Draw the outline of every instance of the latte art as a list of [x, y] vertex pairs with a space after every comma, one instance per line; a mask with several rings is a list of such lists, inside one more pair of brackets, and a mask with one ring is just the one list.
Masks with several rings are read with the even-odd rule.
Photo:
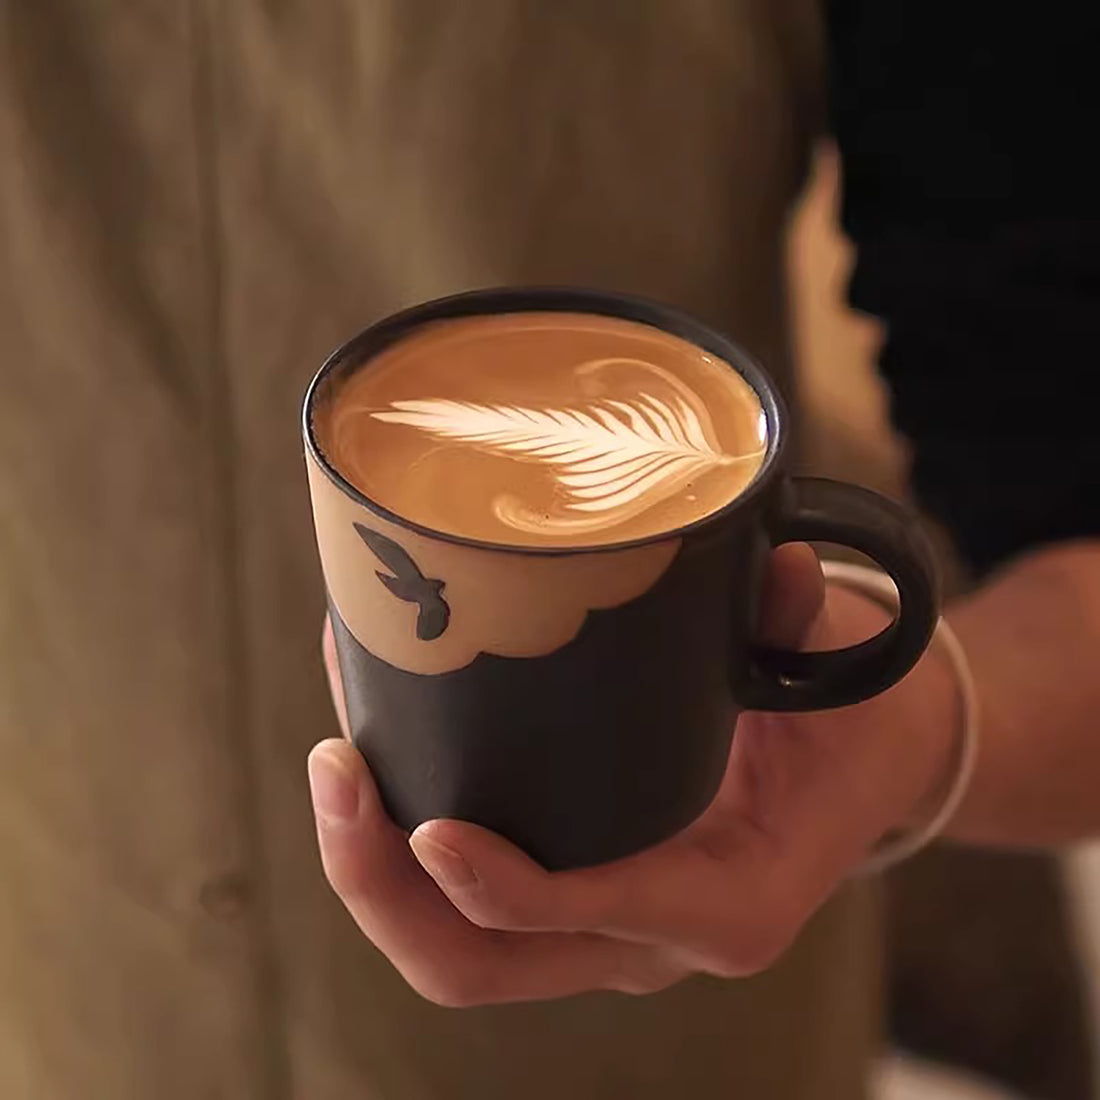
[[354, 484], [385, 507], [441, 531], [501, 543], [600, 545], [678, 528], [718, 510], [745, 487], [760, 467], [766, 444], [763, 412], [752, 390], [732, 368], [673, 335], [620, 319], [562, 314], [517, 314], [440, 322], [399, 341], [354, 373], [315, 421], [323, 451]]
[[438, 436], [548, 467], [563, 495], [557, 514], [539, 515], [516, 496], [502, 493], [493, 500], [493, 511], [505, 525], [535, 533], [552, 528], [573, 533], [598, 529], [630, 518], [680, 490], [702, 471], [760, 458], [762, 447], [740, 457], [721, 453], [705, 428], [706, 410], [695, 411], [678, 395], [669, 403], [645, 393], [631, 400], [606, 399], [581, 408], [541, 409], [502, 405], [486, 405], [442, 399], [396, 401], [392, 410], [372, 413], [377, 420], [408, 425]]

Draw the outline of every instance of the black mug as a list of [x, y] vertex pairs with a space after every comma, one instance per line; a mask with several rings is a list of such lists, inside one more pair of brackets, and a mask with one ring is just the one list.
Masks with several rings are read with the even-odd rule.
[[[676, 310], [634, 298], [584, 290], [510, 288], [462, 294], [410, 308], [365, 330], [331, 355], [305, 394], [303, 428], [314, 515], [352, 738], [371, 767], [388, 812], [406, 830], [439, 816], [469, 820], [506, 836], [551, 870], [617, 859], [670, 837], [693, 821], [710, 803], [723, 776], [737, 717], [742, 710], [803, 711], [849, 705], [881, 692], [904, 676], [926, 648], [938, 615], [938, 590], [932, 550], [912, 517], [892, 502], [851, 484], [785, 475], [781, 459], [789, 428], [783, 404], [767, 374], [732, 341]], [[505, 547], [440, 533], [367, 499], [326, 459], [313, 430], [314, 415], [353, 371], [369, 370], [373, 355], [421, 326], [439, 320], [519, 311], [562, 311], [624, 318], [673, 333], [725, 361], [755, 390], [768, 425], [765, 459], [753, 481], [725, 507], [690, 525], [626, 543], [592, 548]], [[894, 580], [900, 597], [897, 617], [880, 634], [860, 644], [830, 652], [803, 653], [763, 648], [753, 642], [762, 576], [770, 548], [793, 539], [845, 544], [873, 558]]]

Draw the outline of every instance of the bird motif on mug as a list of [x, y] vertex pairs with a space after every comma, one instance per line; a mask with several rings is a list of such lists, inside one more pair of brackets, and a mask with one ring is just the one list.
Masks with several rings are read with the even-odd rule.
[[390, 538], [359, 523], [354, 523], [355, 529], [366, 545], [390, 572], [376, 571], [376, 576], [397, 599], [418, 605], [416, 633], [419, 640], [431, 641], [440, 637], [447, 628], [450, 617], [450, 607], [442, 595], [445, 581], [425, 577], [404, 548]]

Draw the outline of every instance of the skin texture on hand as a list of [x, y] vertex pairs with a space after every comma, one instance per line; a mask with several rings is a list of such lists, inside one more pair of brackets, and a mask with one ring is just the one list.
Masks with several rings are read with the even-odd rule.
[[[420, 993], [436, 1003], [455, 1006], [560, 997], [588, 990], [657, 991], [695, 972], [739, 977], [765, 968], [787, 949], [807, 920], [882, 833], [907, 819], [942, 774], [949, 751], [956, 705], [950, 671], [926, 657], [902, 683], [860, 706], [803, 715], [742, 715], [721, 789], [704, 816], [677, 837], [628, 859], [577, 871], [547, 872], [502, 838], [468, 822], [430, 821], [408, 836], [387, 818], [363, 758], [347, 740], [324, 740], [310, 755], [309, 770], [322, 861], [329, 881], [363, 931]], [[816, 557], [807, 546], [789, 545], [774, 551], [764, 593], [760, 639], [774, 645], [831, 648], [860, 640], [884, 626], [886, 613], [859, 595], [825, 588]], [[330, 632], [326, 630], [325, 657], [338, 713], [343, 715], [342, 694]]]
[[1054, 847], [1100, 835], [1100, 737], [1096, 736], [1100, 706], [1100, 539], [1052, 544], [1019, 558], [950, 610], [950, 619], [967, 654], [978, 689], [981, 732], [979, 764], [965, 800], [947, 831], [965, 842], [1001, 846]]

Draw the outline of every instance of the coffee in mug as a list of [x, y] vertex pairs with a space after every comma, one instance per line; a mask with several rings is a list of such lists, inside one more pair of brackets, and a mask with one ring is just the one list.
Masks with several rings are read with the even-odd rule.
[[321, 449], [353, 486], [388, 509], [455, 536], [527, 547], [599, 546], [657, 534], [689, 525], [722, 508], [750, 483], [763, 463], [766, 421], [756, 393], [728, 364], [677, 336], [622, 318], [567, 313], [535, 312], [436, 321], [379, 353], [369, 368], [351, 377], [313, 422]]
[[[895, 682], [918, 660], [936, 622], [937, 598], [931, 551], [911, 517], [889, 501], [851, 485], [787, 476], [781, 467], [787, 415], [766, 373], [732, 342], [672, 309], [620, 296], [575, 290], [506, 289], [461, 295], [416, 307], [367, 329], [329, 358], [306, 393], [304, 430], [315, 523], [353, 739], [370, 764], [389, 812], [407, 830], [435, 817], [460, 817], [500, 832], [552, 869], [618, 858], [666, 838], [693, 821], [714, 796], [724, 772], [737, 715], [742, 709], [815, 709], [858, 702]], [[875, 639], [837, 652], [808, 654], [761, 649], [753, 641], [760, 584], [769, 548], [790, 538], [843, 542], [874, 557], [895, 579], [900, 599], [898, 618]]]

